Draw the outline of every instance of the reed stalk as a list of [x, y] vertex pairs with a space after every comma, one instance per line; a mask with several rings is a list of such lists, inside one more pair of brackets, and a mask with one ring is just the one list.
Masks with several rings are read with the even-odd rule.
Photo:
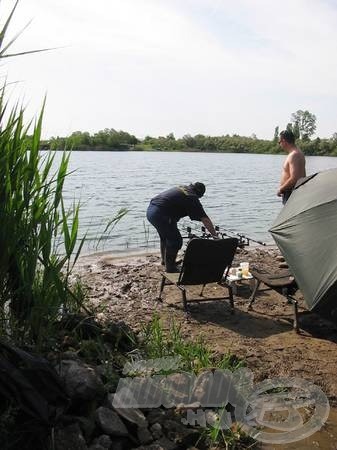
[[[6, 122], [2, 124], [0, 135], [0, 176], [2, 181], [0, 189], [0, 313], [2, 320], [2, 334], [6, 331], [12, 335], [18, 332], [23, 337], [42, 342], [50, 324], [55, 321], [61, 310], [77, 308], [78, 304], [71, 293], [69, 278], [72, 268], [80, 253], [83, 243], [82, 239], [73, 257], [77, 241], [79, 208], [77, 204], [68, 210], [65, 209], [62, 195], [64, 182], [66, 176], [70, 153], [64, 152], [56, 173], [52, 173], [55, 153], [42, 154], [39, 149], [42, 123], [43, 109], [34, 127], [32, 136], [28, 136], [27, 129], [24, 125], [24, 111], [16, 107], [11, 112]], [[4, 111], [4, 89], [0, 99], [0, 116]], [[56, 247], [54, 242], [61, 242], [62, 248]]]
[[[43, 112], [44, 106], [35, 124], [29, 123], [25, 126], [24, 109], [17, 104], [10, 110], [6, 96], [6, 81], [0, 87], [0, 273], [0, 336], [8, 336], [12, 339], [31, 343], [41, 346], [50, 334], [51, 328], [62, 311], [77, 309], [81, 306], [82, 298], [72, 291], [69, 281], [72, 268], [80, 253], [84, 240], [77, 245], [79, 206], [75, 205], [67, 211], [63, 202], [63, 188], [68, 168], [70, 153], [65, 151], [54, 174], [54, 153], [41, 153], [40, 144]], [[9, 49], [21, 32], [5, 43], [7, 30], [18, 3], [16, 0], [12, 9], [0, 32], [0, 61], [7, 57], [42, 51], [38, 50], [9, 54]], [[61, 242], [61, 246], [56, 246], [55, 242]], [[27, 133], [32, 129], [32, 135]]]

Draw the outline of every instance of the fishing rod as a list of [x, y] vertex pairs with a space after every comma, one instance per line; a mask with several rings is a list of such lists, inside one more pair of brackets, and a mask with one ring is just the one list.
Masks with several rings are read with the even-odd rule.
[[[246, 235], [241, 233], [237, 233], [232, 230], [225, 229], [221, 230], [219, 226], [215, 226], [216, 231], [222, 238], [227, 237], [232, 237], [237, 236], [239, 239], [238, 247], [250, 246], [250, 242], [258, 243], [257, 244], [265, 246], [267, 245], [266, 243], [252, 238]], [[186, 226], [187, 236], [183, 236], [184, 239], [190, 239], [198, 237], [204, 238], [209, 239], [207, 238], [212, 238], [212, 235], [206, 231], [206, 228], [202, 225], [201, 230], [202, 234], [192, 233], [192, 229], [190, 226]]]
[[[250, 244], [250, 242], [254, 242], [260, 245], [266, 246], [267, 244], [264, 242], [257, 240], [254, 239], [244, 234], [235, 232], [235, 231], [223, 228], [224, 231], [220, 231], [220, 228], [217, 226], [215, 226], [216, 231], [223, 235], [230, 237], [234, 235], [239, 237], [239, 242], [246, 242], [243, 244], [249, 246]], [[230, 235], [226, 234], [229, 233], [230, 233]]]

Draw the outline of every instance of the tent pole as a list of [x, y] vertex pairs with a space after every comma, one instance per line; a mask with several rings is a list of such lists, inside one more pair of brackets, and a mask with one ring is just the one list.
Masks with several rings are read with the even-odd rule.
[[299, 334], [298, 316], [298, 304], [297, 300], [292, 297], [289, 295], [287, 295], [287, 299], [291, 302], [294, 308], [294, 318], [293, 327], [297, 334], [298, 332]]

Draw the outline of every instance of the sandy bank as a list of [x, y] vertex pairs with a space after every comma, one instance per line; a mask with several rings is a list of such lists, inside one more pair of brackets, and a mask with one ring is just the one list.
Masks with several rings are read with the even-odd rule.
[[[191, 319], [187, 321], [183, 312], [179, 290], [170, 286], [166, 288], [163, 304], [156, 302], [161, 268], [158, 253], [148, 251], [126, 254], [98, 253], [80, 258], [76, 270], [87, 286], [90, 302], [100, 320], [123, 320], [136, 331], [156, 313], [161, 316], [166, 327], [170, 327], [171, 319], [180, 324], [187, 339], [194, 339], [201, 335], [215, 352], [224, 353], [230, 351], [246, 361], [249, 368], [254, 371], [256, 382], [271, 377], [292, 376], [310, 380], [320, 386], [328, 396], [331, 403], [336, 404], [337, 396], [337, 332], [335, 326], [316, 315], [307, 311], [300, 291], [296, 294], [299, 304], [301, 334], [297, 335], [292, 328], [292, 307], [283, 298], [273, 291], [261, 291], [258, 296], [253, 311], [247, 312], [247, 305], [250, 292], [248, 284], [241, 284], [235, 297], [235, 316], [231, 315], [227, 301], [213, 301], [191, 304]], [[254, 266], [266, 268], [275, 267], [276, 250], [272, 248], [253, 247], [237, 254], [235, 264], [246, 259]], [[211, 297], [219, 296], [221, 286], [208, 286], [204, 295]], [[195, 294], [195, 289], [191, 288], [191, 295]]]

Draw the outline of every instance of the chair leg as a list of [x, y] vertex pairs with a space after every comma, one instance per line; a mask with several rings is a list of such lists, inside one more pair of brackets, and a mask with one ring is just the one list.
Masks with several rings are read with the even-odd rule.
[[231, 285], [226, 286], [228, 287], [229, 297], [229, 301], [231, 310], [231, 314], [234, 314], [235, 310], [234, 309], [234, 304], [233, 289]]
[[255, 286], [251, 295], [249, 299], [249, 303], [247, 309], [247, 310], [251, 310], [252, 308], [252, 306], [255, 300], [256, 295], [261, 283], [262, 282], [257, 279], [255, 279]]
[[162, 275], [162, 279], [161, 281], [159, 293], [158, 298], [157, 296], [158, 301], [162, 301], [162, 293], [165, 286], [165, 281], [166, 279], [164, 275]]
[[160, 239], [160, 244], [161, 260], [161, 265], [165, 266], [166, 254], [166, 240]]
[[300, 329], [299, 331], [298, 316], [298, 304], [297, 300], [292, 297], [288, 295], [287, 298], [289, 302], [293, 304], [294, 310], [294, 316], [293, 327], [296, 333], [299, 333]]
[[202, 288], [200, 292], [199, 296], [203, 296], [203, 292], [206, 285], [207, 284], [203, 284]]
[[186, 290], [184, 288], [180, 287], [182, 293], [183, 307], [185, 312], [188, 312], [187, 301], [186, 294]]

